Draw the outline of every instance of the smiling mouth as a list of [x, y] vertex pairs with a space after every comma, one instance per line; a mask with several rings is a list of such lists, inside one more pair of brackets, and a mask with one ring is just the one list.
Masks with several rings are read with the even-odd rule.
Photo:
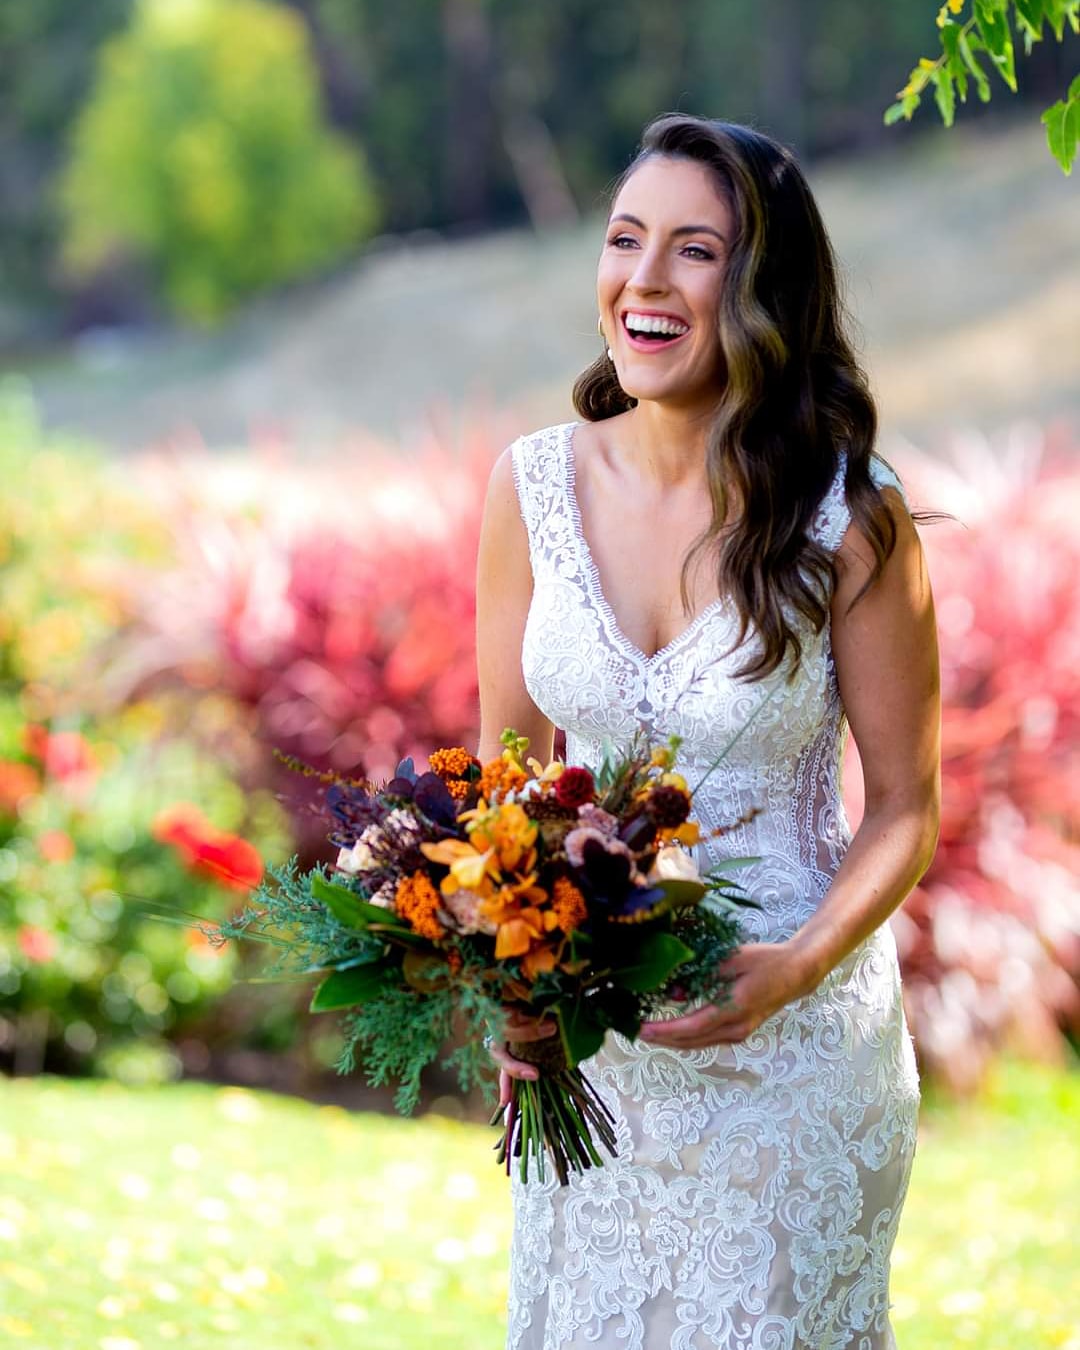
[[646, 351], [654, 351], [667, 348], [682, 340], [690, 331], [690, 327], [680, 321], [624, 314], [621, 318], [622, 329], [630, 344], [635, 350]]

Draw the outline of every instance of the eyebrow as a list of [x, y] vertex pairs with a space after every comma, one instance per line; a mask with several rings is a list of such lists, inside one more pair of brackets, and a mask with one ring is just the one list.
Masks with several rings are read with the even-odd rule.
[[[724, 235], [711, 226], [703, 224], [690, 224], [677, 227], [670, 232], [676, 236], [701, 233], [711, 234], [724, 243], [728, 242]], [[609, 218], [609, 225], [617, 221], [625, 221], [634, 225], [643, 230], [648, 230], [643, 221], [629, 213], [620, 213]]]

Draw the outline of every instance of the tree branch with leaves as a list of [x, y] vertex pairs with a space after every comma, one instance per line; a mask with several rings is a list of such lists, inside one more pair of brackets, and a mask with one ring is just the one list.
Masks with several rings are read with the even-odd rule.
[[[884, 115], [887, 126], [901, 120], [910, 121], [930, 88], [945, 126], [953, 124], [957, 97], [964, 103], [971, 83], [982, 103], [991, 99], [990, 74], [995, 72], [1014, 94], [1017, 90], [1014, 32], [1020, 38], [1025, 55], [1029, 55], [1035, 42], [1041, 41], [1048, 26], [1058, 43], [1064, 39], [1066, 25], [1080, 35], [1080, 0], [971, 0], [971, 11], [965, 16], [969, 0], [946, 0], [937, 14], [942, 53], [936, 58], [922, 57]], [[1041, 120], [1045, 126], [1049, 149], [1066, 175], [1070, 175], [1080, 139], [1080, 73], [1071, 82], [1065, 95], [1043, 112]]]

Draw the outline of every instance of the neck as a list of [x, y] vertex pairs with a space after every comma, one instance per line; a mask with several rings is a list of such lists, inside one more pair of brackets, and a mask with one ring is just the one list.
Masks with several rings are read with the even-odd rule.
[[641, 472], [655, 479], [663, 487], [675, 487], [691, 479], [699, 478], [703, 475], [708, 432], [716, 406], [688, 410], [643, 399], [626, 415], [628, 447], [637, 459]]

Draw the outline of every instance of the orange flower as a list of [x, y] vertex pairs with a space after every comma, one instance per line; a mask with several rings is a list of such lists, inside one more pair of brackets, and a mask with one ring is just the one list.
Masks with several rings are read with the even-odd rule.
[[445, 780], [463, 778], [473, 764], [478, 762], [464, 747], [449, 747], [433, 750], [428, 757], [431, 770]]
[[422, 853], [432, 861], [447, 866], [450, 870], [447, 876], [442, 879], [441, 888], [446, 895], [458, 889], [467, 889], [481, 895], [490, 895], [492, 887], [492, 880], [500, 880], [498, 865], [490, 848], [482, 852], [471, 843], [456, 839], [446, 839], [434, 843], [426, 841], [420, 845]]
[[395, 893], [395, 908], [398, 914], [407, 920], [414, 931], [433, 941], [439, 941], [446, 933], [437, 916], [439, 905], [439, 895], [429, 877], [421, 871], [416, 871], [411, 876], [400, 878]]
[[451, 797], [459, 801], [464, 799], [468, 796], [470, 785], [466, 780], [458, 778], [444, 780], [445, 785]]
[[535, 844], [538, 834], [538, 823], [530, 818], [520, 803], [504, 803], [497, 806], [464, 813], [462, 818], [472, 821], [467, 827], [474, 848], [494, 851], [499, 868], [504, 872], [518, 872], [531, 870], [535, 862]]
[[587, 916], [587, 911], [583, 894], [577, 886], [566, 877], [560, 877], [555, 880], [552, 895], [552, 910], [559, 928], [567, 934], [578, 928]]
[[483, 766], [478, 785], [480, 795], [490, 801], [493, 796], [522, 788], [527, 780], [527, 773], [516, 763], [501, 756], [488, 762]]
[[263, 874], [263, 862], [256, 848], [240, 837], [215, 829], [196, 806], [188, 803], [177, 803], [157, 813], [152, 826], [153, 838], [175, 848], [185, 866], [196, 873], [210, 877], [235, 890], [245, 892], [259, 884]]
[[688, 820], [676, 828], [662, 828], [657, 831], [657, 842], [661, 845], [675, 841], [689, 847], [697, 846], [701, 839], [700, 825], [694, 820]]

